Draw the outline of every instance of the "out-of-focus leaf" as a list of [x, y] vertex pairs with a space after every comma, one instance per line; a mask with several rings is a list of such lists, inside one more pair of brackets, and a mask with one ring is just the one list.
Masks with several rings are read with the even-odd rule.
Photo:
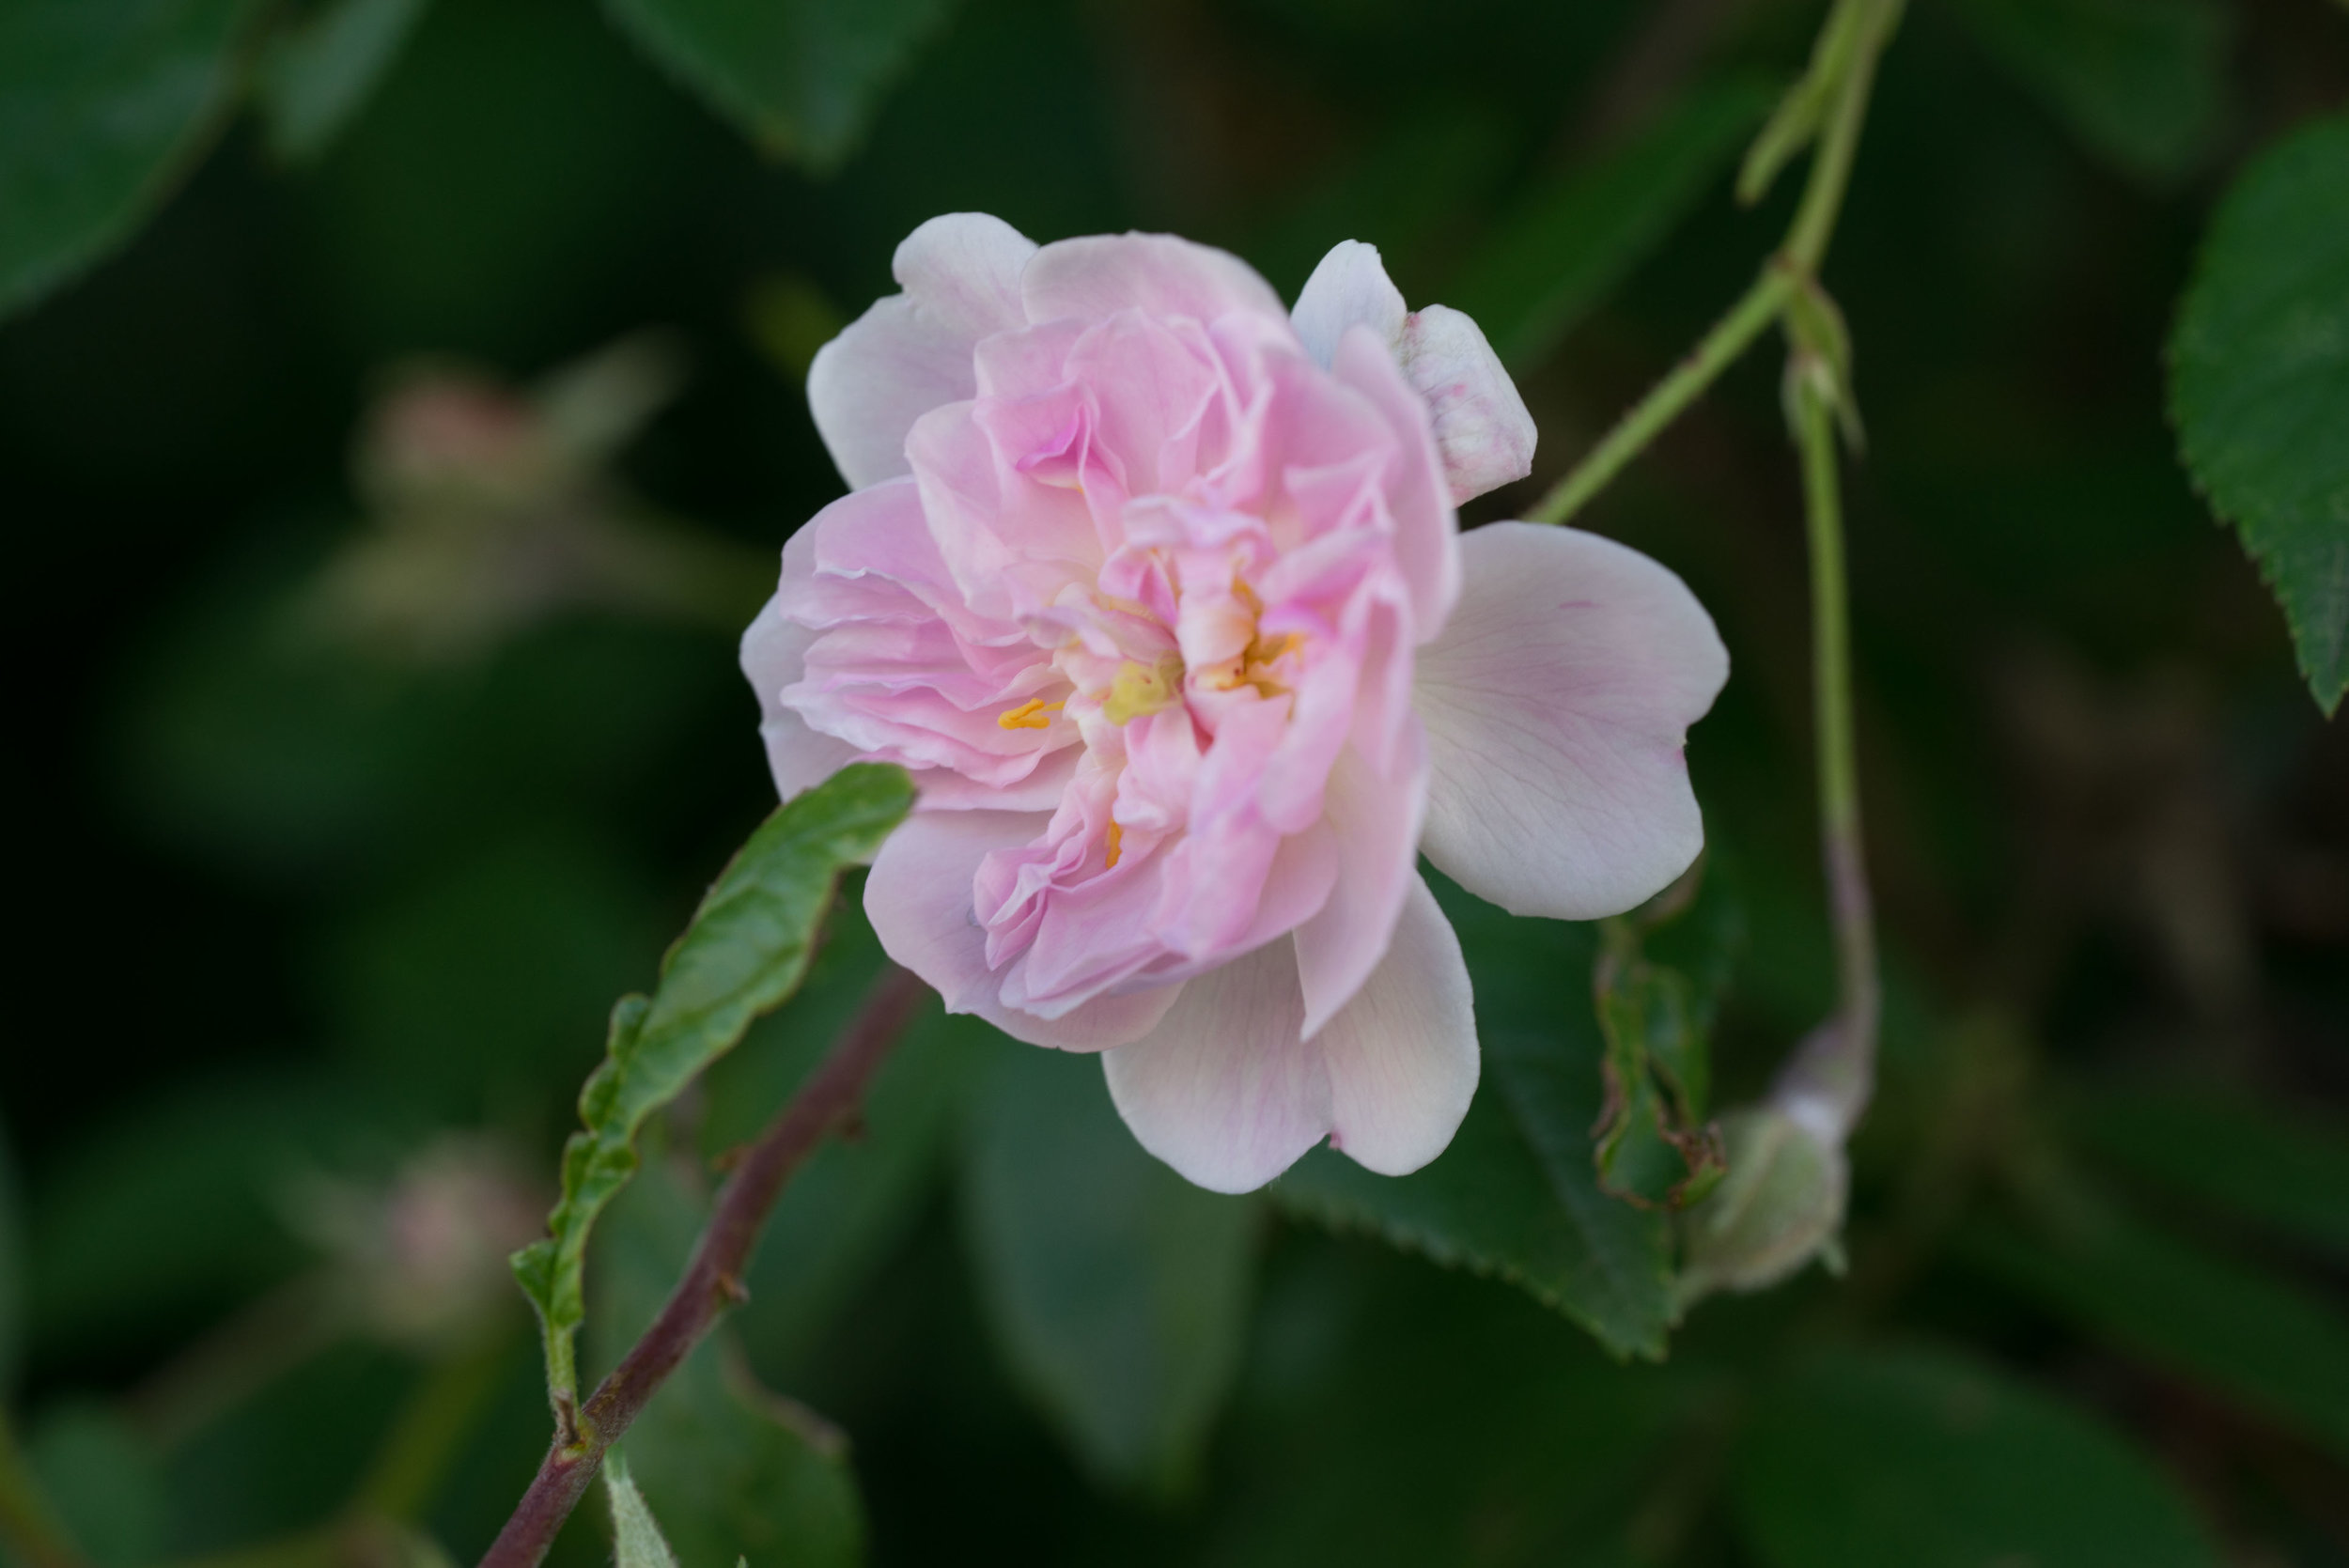
[[593, 1056], [596, 1027], [615, 993], [642, 980], [661, 935], [659, 906], [602, 837], [546, 821], [428, 875], [334, 931], [325, 945], [326, 994], [338, 1040], [368, 1071], [455, 1121], [470, 1121], [501, 1105], [547, 1104], [547, 1090], [580, 1078]]
[[1451, 262], [1453, 238], [1472, 222], [1510, 166], [1511, 128], [1486, 105], [1447, 104], [1399, 122], [1356, 157], [1268, 213], [1241, 251], [1268, 279], [1292, 291], [1300, 286], [1336, 241], [1352, 238], [1378, 246], [1385, 268], [1413, 302], [1422, 301], [1415, 284], [1427, 269]]
[[1759, 81], [1738, 78], [1696, 89], [1632, 138], [1532, 197], [1503, 222], [1481, 253], [1443, 292], [1446, 302], [1474, 317], [1503, 359], [1520, 369], [1541, 362], [1570, 328], [1693, 208], [1771, 104], [1772, 91]]
[[1963, 0], [1958, 8], [1984, 46], [2089, 147], [2135, 177], [2155, 181], [2171, 179], [2192, 168], [2209, 149], [2223, 119], [2229, 14], [2216, 0]]
[[2082, 1200], [2043, 1216], [2042, 1237], [1988, 1222], [1961, 1234], [1958, 1254], [2090, 1332], [2194, 1381], [2349, 1458], [2349, 1318], [2281, 1278], [2175, 1237], [2097, 1203]]
[[0, 316], [28, 305], [128, 237], [184, 170], [230, 101], [237, 80], [237, 49], [254, 8], [253, 0], [14, 0], [0, 10]]
[[697, 639], [601, 621], [550, 626], [504, 648], [480, 667], [424, 673], [371, 658], [302, 614], [321, 560], [311, 539], [273, 539], [197, 589], [146, 660], [119, 760], [121, 787], [160, 831], [238, 872], [324, 880], [362, 863], [398, 871], [482, 821], [542, 826], [548, 799], [583, 810], [636, 787], [717, 703], [737, 701], [739, 680]]
[[1217, 1456], [1218, 1491], [1206, 1545], [1189, 1560], [1223, 1568], [1287, 1568], [1343, 1563], [1351, 1568], [1531, 1568], [1617, 1562], [1605, 1548], [1657, 1488], [1650, 1482], [1676, 1433], [1703, 1404], [1710, 1379], [1690, 1366], [1621, 1365], [1523, 1296], [1377, 1250], [1304, 1236], [1272, 1254], [1245, 1375]]
[[156, 1560], [164, 1539], [165, 1496], [155, 1458], [119, 1417], [95, 1404], [73, 1403], [49, 1412], [34, 1428], [27, 1445], [30, 1463], [45, 1496], [71, 1537], [100, 1568], [132, 1568]]
[[561, 1401], [576, 1394], [573, 1338], [583, 1314], [582, 1276], [587, 1238], [597, 1214], [636, 1170], [635, 1137], [646, 1118], [676, 1098], [709, 1063], [733, 1047], [755, 1018], [785, 1001], [806, 971], [817, 926], [845, 868], [868, 862], [912, 804], [913, 786], [902, 768], [856, 763], [776, 809], [725, 868], [664, 960], [654, 995], [625, 997], [614, 1011], [606, 1060], [588, 1079], [579, 1099], [583, 1130], [568, 1139], [563, 1159], [561, 1197], [549, 1220], [549, 1236], [514, 1255], [516, 1276], [543, 1320], [551, 1391]]
[[[929, 1007], [909, 1029], [863, 1097], [859, 1136], [824, 1142], [794, 1175], [772, 1213], [745, 1280], [752, 1297], [734, 1322], [756, 1367], [787, 1385], [851, 1299], [913, 1225], [934, 1184], [972, 1065], [993, 1033], [984, 1023]], [[753, 1136], [837, 1039], [885, 961], [851, 889], [826, 924], [825, 945], [801, 991], [786, 1007], [761, 1023], [707, 1080], [707, 1110], [700, 1131], [702, 1148], [714, 1155]]]
[[2319, 706], [2330, 716], [2349, 688], [2349, 442], [2340, 436], [2349, 426], [2349, 114], [2314, 122], [2263, 153], [2240, 175], [2219, 208], [2202, 245], [2170, 347], [2170, 410], [2186, 466], [2215, 511], [2233, 524], [2285, 613], [2304, 676]]
[[2349, 1257], [2349, 1130], [2220, 1091], [2177, 1087], [2108, 1087], [2078, 1094], [2067, 1110], [2066, 1126], [2087, 1148], [2132, 1176], [2249, 1220], [2275, 1234]]
[[1190, 1486], [1239, 1360], [1252, 1295], [1255, 1203], [1195, 1188], [1143, 1151], [1118, 1119], [1094, 1059], [1001, 1044], [974, 1104], [962, 1188], [968, 1237], [981, 1294], [999, 1345], [1017, 1376], [1093, 1471], [1114, 1485], [1165, 1497]]
[[1851, 1348], [1824, 1356], [1767, 1387], [1735, 1452], [1732, 1482], [1736, 1514], [1749, 1547], [1768, 1568], [1976, 1568], [2004, 1563], [2088, 1568], [2216, 1568], [2218, 1559], [2199, 1521], [2157, 1469], [2102, 1422], [1990, 1367], [1944, 1351]]
[[641, 1493], [630, 1478], [625, 1460], [615, 1453], [605, 1461], [603, 1476], [612, 1516], [615, 1557], [619, 1568], [677, 1568], [677, 1560]]
[[859, 141], [883, 93], [943, 22], [954, 0], [774, 0], [752, 6], [731, 0], [605, 0], [609, 11], [646, 51], [769, 151], [823, 171], [838, 165]]
[[80, 1346], [103, 1336], [184, 1327], [185, 1314], [214, 1312], [293, 1273], [309, 1255], [286, 1221], [286, 1203], [298, 1181], [316, 1174], [367, 1175], [387, 1172], [416, 1130], [404, 1115], [346, 1082], [307, 1079], [230, 1079], [181, 1090], [164, 1103], [129, 1111], [79, 1149], [46, 1180], [29, 1215], [30, 1333], [42, 1346]]
[[256, 84], [272, 149], [288, 162], [304, 163], [320, 156], [363, 106], [394, 63], [430, 0], [328, 0], [327, 4], [277, 35], [264, 55]]
[[[754, 1562], [848, 1568], [862, 1559], [864, 1524], [843, 1435], [815, 1414], [763, 1389], [751, 1374], [729, 1328], [723, 1327], [700, 1345], [647, 1405], [621, 1441], [627, 1467], [681, 1563], [720, 1564], [746, 1556]], [[611, 1365], [657, 1313], [682, 1269], [708, 1210], [674, 1164], [661, 1160], [616, 1202], [596, 1251], [599, 1308], [591, 1341], [600, 1362]]]
[[4, 1122], [0, 1122], [0, 1404], [4, 1404], [13, 1387], [25, 1311], [25, 1250], [18, 1187]]
[[1337, 1228], [1367, 1231], [1442, 1263], [1508, 1279], [1592, 1332], [1613, 1355], [1661, 1358], [1672, 1312], [1665, 1218], [1609, 1196], [1598, 1187], [1591, 1133], [1600, 1109], [1603, 1045], [1584, 985], [1596, 943], [1590, 926], [1509, 917], [1437, 877], [1430, 880], [1461, 938], [1474, 985], [1485, 1074], [1466, 1120], [1448, 1150], [1420, 1172], [1399, 1178], [1375, 1175], [1326, 1148], [1311, 1153], [1274, 1185], [1274, 1195], [1289, 1211]]

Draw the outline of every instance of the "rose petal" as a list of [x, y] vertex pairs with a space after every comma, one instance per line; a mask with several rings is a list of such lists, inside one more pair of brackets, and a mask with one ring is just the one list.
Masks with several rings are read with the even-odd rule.
[[1517, 914], [1587, 920], [1625, 910], [1656, 893], [1686, 869], [1703, 846], [1703, 822], [1681, 753], [1687, 727], [1707, 710], [1727, 676], [1727, 656], [1707, 613], [1675, 574], [1642, 554], [1589, 533], [1506, 521], [1471, 532], [1461, 540], [1465, 580], [1459, 604], [1440, 637], [1420, 651], [1414, 700], [1431, 742], [1432, 778], [1423, 851], [1470, 892]]
[[1325, 820], [1338, 846], [1338, 880], [1318, 913], [1297, 928], [1296, 946], [1305, 1013], [1301, 1030], [1311, 1038], [1357, 994], [1388, 950], [1411, 888], [1420, 885], [1416, 865], [1427, 795], [1428, 767], [1424, 738], [1415, 722], [1408, 733], [1408, 750], [1392, 778], [1381, 778], [1352, 747], [1344, 752], [1330, 775], [1325, 797]]
[[816, 425], [844, 478], [855, 489], [910, 471], [904, 454], [905, 437], [916, 419], [932, 409], [974, 396], [973, 348], [981, 337], [1025, 324], [1019, 302], [1019, 274], [1037, 248], [1001, 220], [975, 212], [935, 217], [913, 231], [896, 251], [892, 271], [905, 292], [883, 298], [818, 351], [809, 369], [807, 391]]
[[744, 633], [739, 651], [740, 665], [756, 692], [761, 709], [760, 732], [780, 799], [788, 800], [823, 780], [861, 754], [851, 744], [811, 729], [797, 712], [782, 704], [780, 692], [802, 679], [806, 649], [819, 633], [785, 618], [779, 598], [770, 599]]
[[1477, 325], [1468, 315], [1442, 305], [1429, 305], [1408, 318], [1396, 350], [1405, 378], [1427, 402], [1452, 500], [1456, 505], [1530, 474], [1536, 442], [1536, 428], [1515, 384]]
[[939, 991], [949, 1012], [975, 1014], [1014, 1037], [1034, 1045], [1081, 1051], [1099, 1050], [1147, 1035], [1174, 1002], [1181, 986], [1168, 986], [1127, 996], [1098, 998], [1050, 1022], [1005, 1006], [1001, 1000], [1001, 978], [986, 967], [986, 934], [973, 912], [973, 882], [980, 861], [991, 851], [1028, 844], [1042, 832], [1049, 819], [1044, 814], [959, 811], [915, 814], [886, 839], [866, 881], [864, 907], [886, 954]]
[[1330, 1126], [1330, 1093], [1318, 1045], [1299, 1039], [1303, 1009], [1291, 941], [1275, 941], [1183, 986], [1181, 994], [1156, 1028], [1141, 1039], [1112, 1048], [1103, 1058], [1109, 1088], [1120, 1113], [1143, 1147], [1199, 1187], [1228, 1193], [1247, 1192], [1267, 1184], [1327, 1134]]
[[1423, 881], [1413, 874], [1387, 954], [1352, 999], [1317, 1037], [1330, 1087], [1333, 1145], [1371, 1171], [1387, 1175], [1405, 1175], [1433, 1160], [1449, 1143], [1465, 1115], [1479, 1079], [1480, 1063], [1470, 982], [1456, 935]]
[[1028, 322], [1038, 324], [1066, 318], [1098, 320], [1128, 308], [1161, 317], [1189, 317], [1207, 323], [1234, 311], [1268, 315], [1285, 325], [1288, 316], [1272, 288], [1248, 265], [1230, 254], [1169, 235], [1132, 233], [1066, 240], [1042, 247], [1022, 275], [1021, 287]]
[[1367, 396], [1394, 429], [1400, 451], [1400, 464], [1388, 473], [1385, 500], [1393, 518], [1395, 556], [1410, 593], [1417, 638], [1424, 642], [1442, 626], [1458, 597], [1460, 582], [1459, 538], [1456, 519], [1424, 413], [1391, 357], [1367, 327], [1355, 326], [1342, 337], [1332, 364], [1337, 379]]
[[1325, 369], [1331, 366], [1338, 344], [1347, 328], [1359, 324], [1369, 328], [1382, 343], [1392, 346], [1401, 340], [1408, 313], [1404, 298], [1389, 278], [1376, 246], [1351, 240], [1338, 243], [1325, 256], [1300, 291], [1291, 319], [1310, 356]]

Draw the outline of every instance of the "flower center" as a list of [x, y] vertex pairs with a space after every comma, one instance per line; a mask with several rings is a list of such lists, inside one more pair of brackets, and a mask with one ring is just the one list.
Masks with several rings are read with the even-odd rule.
[[1186, 667], [1178, 654], [1170, 653], [1159, 658], [1152, 667], [1133, 660], [1125, 661], [1113, 677], [1102, 708], [1103, 716], [1121, 727], [1136, 718], [1159, 711], [1179, 703]]

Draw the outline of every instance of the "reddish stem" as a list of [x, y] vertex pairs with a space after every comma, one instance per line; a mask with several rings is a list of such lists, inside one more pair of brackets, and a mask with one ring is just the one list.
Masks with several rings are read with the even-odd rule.
[[721, 1190], [712, 1216], [679, 1282], [659, 1316], [580, 1409], [578, 1439], [567, 1445], [559, 1436], [509, 1520], [482, 1560], [479, 1568], [535, 1568], [600, 1468], [602, 1458], [655, 1392], [727, 1311], [745, 1297], [741, 1279], [764, 1224], [789, 1176], [831, 1130], [854, 1110], [871, 1079], [927, 992], [910, 972], [893, 966], [881, 976], [831, 1053], [742, 1155]]

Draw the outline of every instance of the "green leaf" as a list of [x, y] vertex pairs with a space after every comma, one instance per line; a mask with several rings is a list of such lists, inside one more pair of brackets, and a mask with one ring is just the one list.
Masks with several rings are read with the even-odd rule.
[[1519, 369], [1540, 363], [1589, 310], [1694, 207], [1772, 102], [1772, 92], [1759, 81], [1740, 77], [1696, 89], [1635, 136], [1528, 199], [1502, 224], [1464, 272], [1444, 290], [1445, 301], [1475, 318], [1502, 358]]
[[2338, 1310], [2277, 1275], [2199, 1247], [2092, 1201], [2080, 1200], [2041, 1216], [2040, 1236], [1988, 1222], [1960, 1233], [1958, 1255], [2089, 1332], [2196, 1382], [2283, 1427], [2304, 1434], [2349, 1459], [2349, 1322]]
[[677, 1568], [677, 1562], [622, 1457], [614, 1453], [604, 1464], [603, 1476], [611, 1511], [617, 1568]]
[[0, 317], [27, 306], [127, 238], [186, 169], [232, 101], [238, 75], [237, 51], [255, 0], [13, 0], [0, 10]]
[[2102, 1422], [1984, 1364], [1945, 1351], [1846, 1349], [1822, 1357], [1766, 1388], [1734, 1455], [1731, 1493], [1749, 1548], [1769, 1568], [1983, 1568], [1990, 1563], [2068, 1568], [2217, 1568], [2218, 1559], [2199, 1521], [2157, 1469]]
[[1112, 1485], [1162, 1498], [1177, 1495], [1195, 1483], [1207, 1436], [1237, 1370], [1252, 1297], [1256, 1203], [1195, 1188], [1142, 1150], [1115, 1114], [1096, 1060], [999, 1042], [997, 1060], [974, 1105], [962, 1187], [966, 1230], [983, 1303], [1003, 1355], [1033, 1398], [1095, 1473]]
[[[1594, 977], [1596, 1015], [1607, 1044], [1602, 1072], [1607, 1094], [1595, 1152], [1602, 1188], [1639, 1203], [1681, 1208], [1700, 1201], [1725, 1171], [1720, 1131], [1705, 1120], [1710, 1086], [1709, 1030], [1741, 931], [1736, 908], [1721, 891], [1719, 877], [1701, 871], [1676, 883], [1639, 910], [1606, 922]], [[1649, 937], [1660, 931], [1680, 933], [1692, 972], [1649, 955]]]
[[2331, 716], [2349, 686], [2349, 442], [2340, 436], [2349, 426], [2349, 115], [2336, 115], [2310, 125], [2263, 152], [2238, 177], [2211, 223], [2170, 345], [2170, 410], [2186, 466], [2216, 512], [2234, 525], [2286, 614], [2303, 674], [2320, 707]]
[[736, 0], [605, 0], [609, 12], [643, 49], [770, 153], [793, 159], [821, 172], [837, 166], [860, 140], [884, 90], [942, 23], [954, 0], [771, 0], [760, 5]]
[[280, 32], [272, 41], [262, 60], [257, 82], [257, 98], [272, 151], [290, 163], [317, 160], [352, 120], [397, 59], [430, 0], [329, 0], [328, 4]]
[[[1620, 1364], [1523, 1296], [1376, 1250], [1304, 1236], [1287, 1240], [1272, 1254], [1244, 1382], [1218, 1447], [1216, 1504], [1202, 1522], [1207, 1538], [1183, 1560], [1226, 1568], [1527, 1568], [1619, 1561], [1605, 1550], [1635, 1511], [1654, 1512], [1657, 1472], [1719, 1383], [1718, 1374], [1688, 1365]], [[1671, 1560], [1651, 1550], [1640, 1561]]]
[[32, 1431], [27, 1446], [30, 1466], [61, 1524], [99, 1568], [132, 1568], [157, 1560], [163, 1544], [166, 1500], [158, 1460], [120, 1416], [95, 1403], [75, 1402], [47, 1412]]
[[1610, 1197], [1598, 1187], [1591, 1132], [1600, 1109], [1603, 1046], [1583, 983], [1596, 945], [1591, 926], [1511, 917], [1430, 877], [1463, 942], [1475, 989], [1485, 1075], [1463, 1126], [1447, 1151], [1422, 1172], [1397, 1179], [1375, 1175], [1328, 1148], [1311, 1153], [1273, 1186], [1274, 1196], [1290, 1212], [1339, 1229], [1366, 1231], [1442, 1263], [1509, 1280], [1593, 1333], [1612, 1355], [1661, 1358], [1672, 1313], [1665, 1217]]
[[2224, 120], [2229, 13], [2214, 0], [1961, 0], [1959, 10], [1984, 47], [2086, 145], [2126, 173], [2151, 182], [2169, 181], [2192, 169], [2208, 153]]
[[606, 1060], [588, 1079], [579, 1101], [584, 1130], [571, 1135], [563, 1157], [562, 1195], [549, 1219], [549, 1236], [514, 1254], [514, 1270], [545, 1327], [550, 1391], [560, 1405], [577, 1397], [573, 1339], [584, 1313], [582, 1277], [586, 1242], [598, 1213], [636, 1171], [635, 1135], [646, 1118], [675, 1099], [707, 1066], [735, 1045], [755, 1018], [786, 1000], [804, 974], [817, 928], [844, 868], [867, 862], [910, 807], [914, 789], [903, 768], [856, 763], [783, 805], [752, 835], [707, 894], [683, 936], [668, 950], [654, 995], [625, 997], [614, 1009]]
[[[864, 1524], [844, 1436], [819, 1417], [761, 1387], [752, 1374], [729, 1327], [723, 1327], [696, 1348], [649, 1402], [620, 1442], [627, 1471], [680, 1561], [700, 1568], [734, 1558], [801, 1568], [849, 1568], [862, 1560]], [[614, 1362], [660, 1312], [708, 1218], [708, 1205], [678, 1161], [657, 1160], [616, 1203], [597, 1249], [597, 1281], [601, 1306], [592, 1339], [601, 1361]]]
[[2192, 1199], [2245, 1219], [2275, 1234], [2349, 1258], [2349, 1127], [2232, 1094], [2201, 1087], [2109, 1087], [2080, 1094], [2068, 1109], [2064, 1126], [2085, 1147], [2113, 1166], [2177, 1196]]

